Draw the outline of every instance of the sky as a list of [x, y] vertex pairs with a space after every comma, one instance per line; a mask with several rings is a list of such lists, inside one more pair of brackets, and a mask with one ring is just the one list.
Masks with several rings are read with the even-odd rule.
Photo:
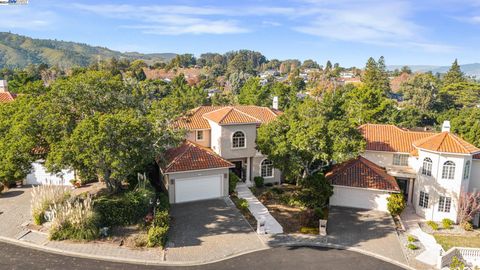
[[266, 0], [225, 0], [219, 1], [207, 0], [149, 1], [145, 0], [123, 1], [104, 0], [90, 1], [74, 1], [32, 0], [26, 5], [0, 5], [0, 31], [7, 31], [33, 37], [79, 42], [122, 51], [135, 51], [145, 53], [192, 53], [198, 56], [202, 53], [211, 52], [223, 53], [234, 50], [247, 49], [261, 52], [269, 59], [312, 59], [322, 64], [329, 60], [339, 63], [343, 66], [364, 66], [368, 58], [384, 56], [388, 65], [450, 65], [456, 57], [461, 64], [480, 62], [480, 0]]

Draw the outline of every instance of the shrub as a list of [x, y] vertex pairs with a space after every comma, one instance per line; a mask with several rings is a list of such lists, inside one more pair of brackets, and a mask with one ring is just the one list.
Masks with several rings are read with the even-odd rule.
[[325, 210], [322, 208], [316, 207], [318, 208], [314, 208], [314, 211], [315, 217], [317, 220], [320, 219], [325, 219]]
[[408, 242], [416, 242], [417, 240], [414, 236], [410, 235], [407, 237]]
[[465, 264], [456, 256], [455, 255], [452, 259], [452, 261], [449, 267], [449, 269], [454, 270], [461, 270], [465, 269]]
[[430, 228], [431, 227], [432, 230], [437, 231], [439, 228], [439, 226], [436, 222], [432, 221], [427, 221], [426, 225], [427, 224]]
[[388, 210], [392, 216], [395, 216], [401, 214], [401, 212], [405, 209], [406, 205], [405, 199], [403, 194], [399, 193], [395, 193], [390, 195], [387, 199], [387, 206]]
[[153, 226], [148, 230], [147, 237], [147, 246], [150, 247], [155, 247], [159, 246], [163, 248], [166, 244], [169, 227], [168, 226], [162, 227], [157, 226]]
[[170, 218], [169, 214], [167, 210], [162, 210], [164, 211], [157, 211], [153, 220], [153, 226], [164, 227], [165, 227], [169, 226], [170, 222]]
[[466, 231], [473, 231], [473, 227], [472, 223], [468, 222], [465, 222], [461, 224], [462, 228]]
[[299, 232], [303, 234], [314, 234], [318, 235], [319, 233], [319, 228], [317, 227], [301, 227]]
[[270, 189], [271, 191], [272, 192], [276, 194], [283, 194], [284, 192], [284, 190], [280, 188], [276, 187], [274, 187]]
[[415, 250], [419, 248], [414, 244], [410, 243], [407, 245], [407, 248], [411, 250]]
[[311, 209], [305, 209], [307, 210], [302, 211], [299, 218], [300, 224], [305, 227], [317, 227], [318, 225], [318, 219], [316, 218], [315, 211]]
[[255, 176], [257, 177], [254, 177], [255, 186], [258, 188], [260, 188], [264, 186], [264, 178], [259, 176]]
[[289, 194], [283, 194], [280, 198], [281, 202], [285, 204], [292, 207], [304, 207], [305, 205], [303, 201], [299, 198], [300, 196], [296, 193], [293, 193]]
[[237, 204], [239, 209], [242, 211], [244, 211], [248, 210], [248, 205], [249, 207], [248, 201], [245, 199], [242, 198], [238, 200], [238, 204]]
[[44, 214], [47, 209], [52, 205], [56, 204], [60, 204], [66, 200], [70, 196], [69, 192], [69, 188], [65, 186], [57, 186], [49, 184], [37, 186], [32, 188], [31, 195], [31, 212], [33, 220], [36, 225], [42, 224], [45, 220]]
[[141, 233], [136, 235], [133, 237], [133, 242], [136, 248], [137, 247], [143, 247], [147, 246], [148, 240], [148, 235], [145, 233]]
[[322, 173], [318, 173], [311, 176], [306, 177], [303, 181], [302, 188], [299, 198], [301, 200], [302, 204], [309, 208], [324, 207], [326, 206], [329, 199], [333, 194], [333, 188], [331, 184], [327, 181]]
[[233, 173], [229, 173], [229, 192], [230, 194], [234, 192], [237, 184], [240, 180], [238, 176], [237, 175]]
[[445, 217], [442, 221], [442, 227], [445, 229], [451, 229], [453, 224], [455, 223], [450, 219], [446, 218]]
[[114, 196], [103, 196], [95, 201], [95, 211], [98, 215], [100, 224], [102, 226], [131, 225], [139, 222], [148, 214], [150, 206], [150, 202], [153, 202], [155, 194], [152, 191], [144, 189], [137, 190]]
[[93, 211], [93, 201], [90, 196], [85, 199], [76, 198], [72, 200], [59, 204], [55, 204], [51, 209], [53, 216], [52, 225], [50, 229], [50, 240], [64, 240], [68, 239], [73, 240], [95, 240], [99, 235], [99, 231], [97, 226], [96, 217]]

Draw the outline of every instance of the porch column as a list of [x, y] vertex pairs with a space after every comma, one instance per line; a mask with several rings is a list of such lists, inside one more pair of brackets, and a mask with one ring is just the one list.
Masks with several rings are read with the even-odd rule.
[[409, 189], [408, 193], [407, 204], [409, 205], [413, 204], [413, 200], [414, 194], [413, 195], [414, 189], [414, 180], [415, 179], [411, 178], [409, 180], [408, 190]]
[[251, 180], [251, 162], [250, 157], [247, 157], [246, 160], [246, 178], [245, 183], [246, 181], [247, 186], [251, 186], [252, 185]]

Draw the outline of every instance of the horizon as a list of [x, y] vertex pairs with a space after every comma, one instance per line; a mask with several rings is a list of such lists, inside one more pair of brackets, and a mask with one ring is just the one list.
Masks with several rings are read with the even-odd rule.
[[26, 5], [9, 5], [0, 7], [0, 31], [10, 32], [35, 38], [69, 41], [104, 47], [121, 52], [193, 54], [197, 56], [206, 52], [222, 53], [243, 49], [259, 51], [269, 59], [312, 59], [323, 65], [327, 60], [346, 66], [363, 67], [369, 57], [377, 58], [384, 55], [388, 66], [419, 65], [448, 66], [457, 58], [460, 64], [479, 63], [480, 59], [476, 52], [480, 41], [477, 37], [480, 20], [476, 13], [480, 8], [477, 0], [450, 0], [436, 1], [430, 0], [419, 3], [409, 0], [384, 2], [379, 0], [354, 1], [350, 0], [334, 1], [299, 0], [277, 1], [268, 0], [258, 1], [250, 0], [235, 4], [212, 0], [204, 1], [200, 4], [190, 0], [164, 1], [160, 4], [150, 0], [137, 1], [134, 5], [127, 1], [77, 1], [72, 3], [60, 4], [51, 0], [33, 1]]

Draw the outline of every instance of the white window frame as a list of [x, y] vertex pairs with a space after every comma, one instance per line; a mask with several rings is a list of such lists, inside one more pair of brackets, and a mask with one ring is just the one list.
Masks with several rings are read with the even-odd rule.
[[[260, 163], [260, 176], [264, 178], [273, 178], [274, 176], [274, 171], [273, 162], [267, 158], [263, 159]], [[267, 166], [271, 166], [271, 175], [263, 175], [264, 170], [263, 172], [264, 167], [266, 167]], [[271, 163], [270, 165], [266, 165], [262, 164], [266, 161], [272, 162]]]
[[433, 163], [431, 158], [427, 157], [423, 160], [422, 167], [422, 171], [421, 169], [422, 175], [431, 176], [432, 176], [432, 171]]
[[393, 154], [393, 160], [392, 164], [395, 166], [408, 166], [408, 161], [409, 155], [407, 154]]
[[454, 162], [449, 160], [445, 162], [442, 167], [442, 179], [453, 180], [455, 177], [455, 171], [456, 167]]
[[[195, 137], [196, 141], [204, 141], [205, 139], [205, 135], [204, 130], [196, 130]], [[199, 139], [199, 134], [201, 134], [201, 139]]]
[[451, 210], [451, 206], [452, 202], [451, 197], [441, 196], [439, 198], [439, 202], [438, 211], [440, 212], [449, 213]]
[[428, 208], [429, 206], [429, 193], [422, 191], [420, 191], [419, 200], [418, 205], [423, 208]]
[[[245, 149], [247, 145], [247, 141], [246, 134], [243, 130], [236, 130], [238, 131], [234, 131], [231, 136], [231, 149]], [[242, 147], [234, 147], [234, 135], [239, 132], [241, 132], [243, 134], [244, 146]]]
[[463, 179], [465, 180], [469, 178], [470, 174], [471, 161], [469, 160], [467, 160], [465, 164], [463, 175]]

